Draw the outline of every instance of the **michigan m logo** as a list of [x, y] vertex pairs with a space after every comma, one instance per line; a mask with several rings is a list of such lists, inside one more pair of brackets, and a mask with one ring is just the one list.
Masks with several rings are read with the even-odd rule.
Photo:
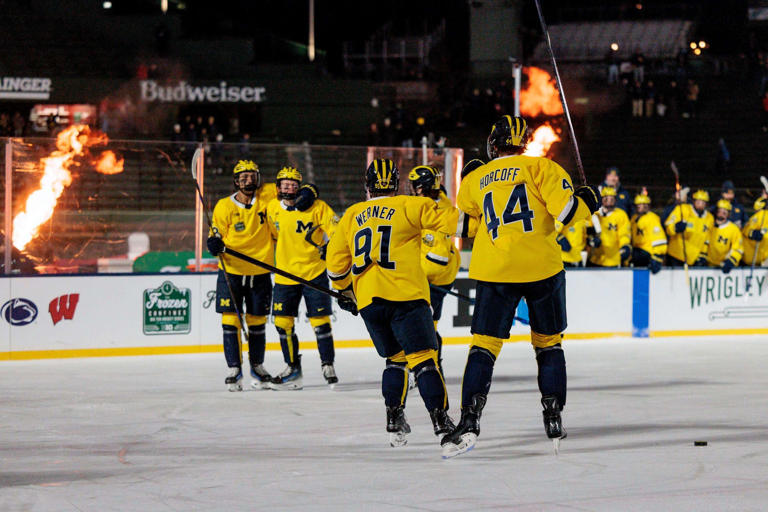
[[220, 307], [230, 307], [231, 303], [231, 299], [229, 298], [221, 298], [219, 303]]
[[313, 226], [313, 222], [311, 221], [305, 225], [301, 220], [297, 220], [297, 227], [296, 232], [298, 233], [302, 233], [302, 232], [307, 230], [311, 230]]
[[283, 309], [283, 304], [281, 303], [274, 303], [273, 306], [273, 311], [282, 311]]

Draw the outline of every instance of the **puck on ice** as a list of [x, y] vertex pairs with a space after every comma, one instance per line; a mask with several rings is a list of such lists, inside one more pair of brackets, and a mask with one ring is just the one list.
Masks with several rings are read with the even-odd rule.
[[707, 446], [708, 444], [708, 442], [706, 441], [694, 441], [694, 446]]

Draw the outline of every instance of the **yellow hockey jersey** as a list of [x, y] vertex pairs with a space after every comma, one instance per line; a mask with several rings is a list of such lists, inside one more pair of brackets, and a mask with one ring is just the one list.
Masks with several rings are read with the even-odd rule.
[[583, 220], [578, 220], [567, 228], [563, 227], [562, 223], [556, 222], [556, 231], [567, 240], [571, 247], [570, 251], [561, 251], [561, 256], [563, 261], [569, 263], [582, 263], [582, 253], [585, 249], [587, 240], [587, 221]]
[[355, 204], [347, 209], [328, 245], [327, 256], [328, 274], [335, 289], [343, 289], [352, 284], [359, 310], [365, 307], [376, 297], [392, 301], [402, 301], [423, 299], [429, 302], [429, 285], [421, 263], [421, 247], [422, 230], [429, 229], [446, 235], [456, 233], [460, 215], [456, 208], [438, 209], [437, 203], [430, 198], [407, 196], [382, 196]]
[[560, 221], [567, 229], [576, 221], [589, 218], [590, 214], [584, 202], [573, 195], [574, 190], [569, 176], [561, 166], [548, 158], [515, 155], [496, 158], [467, 175], [461, 184], [457, 198], [457, 205], [463, 212], [482, 221], [475, 238], [469, 272], [469, 278], [491, 282], [534, 282], [550, 277], [563, 269], [560, 246], [556, 242], [555, 220]]
[[[744, 251], [743, 260], [745, 265], [752, 265], [753, 261], [759, 266], [768, 258], [768, 217], [768, 210], [760, 210], [753, 215], [745, 225], [742, 232], [743, 236], [743, 245]], [[763, 233], [764, 237], [759, 244], [754, 240], [750, 239], [749, 234], [754, 230], [759, 230]], [[756, 248], [758, 252], [757, 257], [755, 257], [755, 252]]]
[[633, 247], [646, 251], [651, 255], [659, 257], [660, 261], [667, 252], [667, 238], [658, 215], [653, 212], [647, 212], [641, 215], [634, 214], [631, 219], [631, 238]]
[[[421, 253], [422, 257], [421, 263], [429, 283], [440, 286], [449, 284], [454, 281], [460, 265], [460, 251], [453, 245], [453, 236], [434, 230], [427, 229], [422, 231]], [[435, 200], [438, 210], [451, 209], [455, 208], [444, 193], [440, 192], [439, 197]]]
[[[212, 218], [212, 225], [218, 231], [227, 247], [258, 260], [274, 266], [274, 245], [267, 222], [267, 204], [276, 197], [276, 186], [273, 182], [262, 185], [256, 192], [249, 205], [241, 203], [235, 199], [236, 194], [220, 199], [214, 208]], [[224, 253], [222, 256], [228, 272], [237, 275], [260, 275], [270, 272], [262, 267], [245, 262]]]
[[715, 225], [711, 231], [707, 243], [707, 261], [710, 266], [720, 267], [726, 259], [731, 259], [734, 265], [737, 266], [741, 260], [743, 252], [742, 234], [737, 225], [730, 221], [726, 221], [725, 223], [719, 226]]
[[[668, 238], [668, 254], [681, 261], [687, 259], [687, 264], [692, 265], [701, 255], [706, 256], [706, 248], [705, 244], [714, 225], [714, 218], [711, 213], [705, 210], [700, 216], [695, 210], [691, 204], [680, 204], [674, 208], [665, 222], [665, 227]], [[687, 229], [682, 233], [675, 233], [675, 224], [682, 220], [687, 223]], [[685, 235], [685, 247], [683, 247], [683, 235]], [[685, 258], [683, 254], [685, 248]]]
[[[318, 248], [309, 242], [306, 237], [311, 235], [311, 240], [316, 244], [322, 245], [324, 237], [331, 238], [340, 220], [328, 204], [319, 199], [315, 200], [311, 207], [305, 211], [301, 211], [294, 209], [289, 210], [282, 201], [275, 199], [269, 203], [267, 210], [268, 223], [273, 237], [276, 241], [275, 258], [275, 267], [305, 279], [310, 280], [325, 272], [326, 268], [325, 262], [321, 258]], [[275, 284], [295, 285], [299, 283], [283, 276], [275, 274]], [[316, 227], [320, 227], [310, 235], [307, 234]]]
[[621, 258], [620, 249], [625, 246], [630, 244], [631, 236], [630, 222], [626, 213], [621, 208], [615, 208], [611, 211], [606, 213], [601, 207], [597, 213], [597, 217], [600, 223], [601, 228], [601, 232], [599, 236], [601, 241], [600, 247], [592, 248], [590, 252], [589, 259], [594, 264], [607, 267], [617, 267], [621, 265]]

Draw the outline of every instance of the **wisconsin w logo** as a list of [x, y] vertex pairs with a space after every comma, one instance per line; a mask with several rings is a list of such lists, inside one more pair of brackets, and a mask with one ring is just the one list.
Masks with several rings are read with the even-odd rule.
[[49, 310], [54, 326], [63, 319], [72, 320], [79, 300], [79, 294], [75, 293], [61, 296], [52, 300], [49, 304]]

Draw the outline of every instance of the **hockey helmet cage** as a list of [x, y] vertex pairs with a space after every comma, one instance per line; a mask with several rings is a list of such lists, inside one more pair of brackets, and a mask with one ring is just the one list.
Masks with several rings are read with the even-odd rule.
[[460, 176], [462, 180], [469, 174], [476, 169], [485, 164], [486, 163], [479, 159], [472, 159], [464, 165]]
[[702, 200], [706, 202], [709, 202], [710, 198], [709, 194], [707, 191], [700, 189], [695, 192], [692, 196], [694, 200]]
[[389, 159], [375, 159], [370, 164], [366, 172], [366, 187], [371, 193], [378, 192], [397, 192], [399, 184], [399, 170], [393, 161]]
[[528, 129], [527, 122], [523, 117], [505, 115], [493, 125], [489, 136], [487, 140], [487, 152], [490, 159], [498, 157], [500, 151], [512, 151], [524, 147], [527, 141]]
[[440, 177], [439, 172], [435, 167], [422, 165], [413, 168], [410, 172], [408, 178], [413, 188], [421, 187], [423, 191], [440, 190]]
[[243, 192], [250, 193], [257, 189], [261, 186], [262, 182], [261, 174], [258, 166], [253, 160], [239, 160], [233, 169], [233, 181], [236, 190], [241, 190], [238, 180], [239, 174], [245, 172], [255, 172], [255, 185], [252, 190], [250, 186], [247, 190], [243, 190]]

